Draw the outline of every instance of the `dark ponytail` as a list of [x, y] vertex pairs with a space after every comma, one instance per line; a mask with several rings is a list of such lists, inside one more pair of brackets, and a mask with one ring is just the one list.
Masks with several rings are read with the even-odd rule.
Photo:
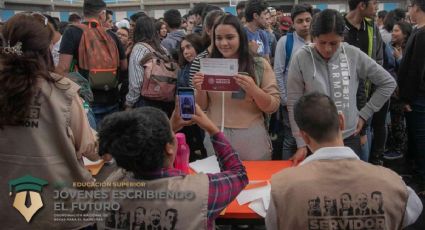
[[36, 92], [37, 84], [38, 79], [42, 78], [48, 81], [54, 81], [50, 76], [49, 72], [54, 70], [53, 60], [49, 49], [53, 36], [53, 29], [50, 24], [45, 24], [44, 16], [36, 14], [32, 15], [20, 13], [14, 16], [8, 20], [2, 28], [1, 34], [2, 46], [0, 49], [0, 128], [6, 125], [19, 125], [28, 116], [31, 102]]
[[310, 29], [312, 38], [313, 37], [317, 37], [324, 34], [334, 33], [340, 36], [343, 36], [345, 27], [345, 23], [343, 18], [341, 14], [337, 11], [332, 9], [326, 9], [321, 12], [315, 15], [311, 24], [311, 29]]

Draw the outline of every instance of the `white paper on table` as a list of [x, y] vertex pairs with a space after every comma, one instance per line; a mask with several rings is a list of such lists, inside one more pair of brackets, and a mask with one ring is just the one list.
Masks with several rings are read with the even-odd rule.
[[248, 206], [248, 207], [259, 215], [263, 217], [264, 218], [266, 217], [266, 213], [267, 211], [264, 206], [263, 203], [264, 203], [263, 200], [265, 199], [259, 199], [252, 201]]
[[88, 166], [100, 164], [100, 163], [104, 160], [100, 159], [96, 161], [92, 161], [87, 158], [83, 156], [83, 162], [85, 166]]
[[219, 173], [220, 171], [220, 169], [219, 164], [215, 155], [214, 155], [204, 159], [195, 161], [196, 162], [189, 163], [190, 168], [191, 168], [197, 173]]
[[[258, 199], [262, 199], [266, 197], [268, 197], [268, 200], [270, 200], [270, 197], [271, 187], [270, 183], [266, 183], [268, 184], [265, 186], [260, 187], [247, 190], [243, 190], [236, 198], [239, 205], [243, 205], [250, 202]], [[264, 201], [263, 204], [264, 206]]]
[[237, 74], [238, 72], [238, 59], [234, 59], [214, 58], [204, 58], [200, 60], [201, 72], [205, 74], [215, 75], [228, 76], [233, 76]]

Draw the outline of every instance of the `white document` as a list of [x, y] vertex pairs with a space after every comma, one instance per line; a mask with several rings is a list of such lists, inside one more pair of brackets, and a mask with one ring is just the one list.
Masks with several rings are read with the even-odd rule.
[[101, 159], [96, 161], [92, 161], [87, 158], [83, 156], [83, 161], [85, 166], [97, 165], [101, 163], [103, 160]]
[[252, 201], [248, 206], [248, 207], [259, 215], [263, 217], [264, 219], [266, 216], [267, 210], [265, 208], [263, 204], [263, 199], [259, 199]]
[[216, 155], [214, 155], [204, 159], [195, 161], [196, 162], [189, 163], [190, 168], [191, 168], [197, 173], [219, 173], [220, 171], [220, 169], [219, 164], [217, 160]]
[[[240, 206], [250, 202], [255, 200], [260, 199], [266, 198], [266, 199], [270, 200], [270, 197], [271, 187], [270, 183], [266, 183], [268, 184], [265, 186], [260, 187], [246, 190], [243, 190], [236, 198]], [[264, 203], [268, 202], [267, 201], [267, 200], [263, 202], [263, 207], [264, 205], [265, 207]]]
[[231, 76], [235, 76], [238, 72], [238, 59], [234, 59], [214, 58], [204, 58], [200, 60], [201, 70], [202, 73], [210, 75]]

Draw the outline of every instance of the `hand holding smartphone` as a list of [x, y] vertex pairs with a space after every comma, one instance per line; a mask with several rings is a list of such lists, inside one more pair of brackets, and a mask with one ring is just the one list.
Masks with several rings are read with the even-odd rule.
[[179, 87], [177, 90], [177, 94], [179, 98], [179, 101], [180, 115], [183, 120], [191, 120], [193, 115], [195, 114], [195, 102], [194, 91], [192, 88], [188, 87]]

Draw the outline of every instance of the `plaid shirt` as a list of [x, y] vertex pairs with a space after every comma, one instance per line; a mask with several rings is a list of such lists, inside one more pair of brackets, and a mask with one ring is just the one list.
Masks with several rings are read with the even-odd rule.
[[[207, 216], [208, 218], [208, 229], [212, 229], [214, 220], [218, 217], [222, 210], [230, 204], [248, 183], [248, 179], [245, 168], [239, 158], [239, 156], [233, 149], [225, 137], [221, 132], [211, 137], [211, 140], [217, 156], [221, 171], [220, 173], [211, 174], [207, 174], [209, 181], [208, 210]], [[163, 168], [155, 172], [145, 173], [142, 175], [143, 179], [155, 179], [178, 176], [185, 175], [185, 173], [177, 169], [171, 168]]]

